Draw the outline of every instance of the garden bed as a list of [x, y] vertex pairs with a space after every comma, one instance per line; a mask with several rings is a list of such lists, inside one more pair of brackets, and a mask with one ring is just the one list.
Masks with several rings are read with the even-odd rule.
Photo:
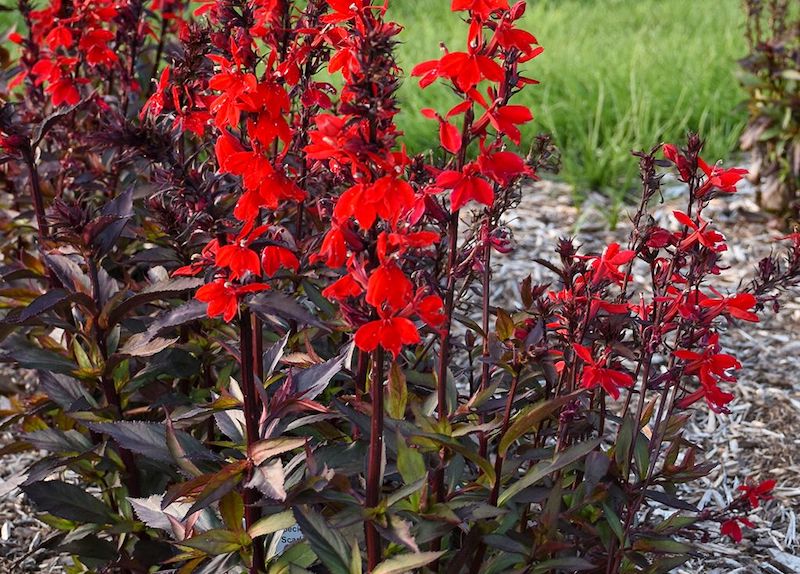
[[[702, 508], [709, 505], [726, 506], [744, 480], [776, 479], [775, 499], [751, 515], [756, 528], [745, 531], [745, 538], [739, 546], [713, 543], [700, 544], [705, 555], [676, 572], [698, 574], [790, 573], [798, 571], [797, 515], [800, 511], [800, 429], [800, 382], [796, 377], [800, 364], [800, 299], [784, 300], [782, 311], [775, 315], [769, 314], [763, 322], [731, 325], [724, 336], [723, 346], [742, 362], [730, 415], [716, 415], [703, 405], [697, 407], [687, 438], [704, 447], [708, 457], [722, 463], [700, 483], [693, 484], [687, 498]], [[617, 229], [609, 229], [607, 222], [608, 207], [601, 196], [592, 196], [580, 209], [572, 203], [572, 190], [566, 185], [545, 180], [526, 189], [512, 219], [507, 222], [518, 246], [514, 253], [496, 258], [494, 299], [514, 303], [520, 280], [531, 273], [535, 281], [550, 281], [547, 271], [530, 260], [551, 257], [549, 251], [559, 237], [575, 235], [587, 250], [600, 249], [610, 241], [626, 242], [629, 228], [624, 214]], [[782, 232], [775, 223], [758, 212], [752, 189], [745, 188], [736, 196], [715, 200], [708, 210], [723, 233], [737, 239], [722, 260], [732, 268], [725, 276], [746, 282], [752, 271], [752, 262], [768, 254]], [[62, 572], [58, 557], [40, 546], [47, 538], [47, 527], [35, 519], [19, 491], [0, 487], [0, 514], [3, 523], [0, 544], [0, 572]], [[0, 467], [0, 484], [4, 482], [37, 459], [34, 452], [3, 457]], [[673, 195], [667, 185], [665, 203], [652, 212], [660, 224], [667, 225], [672, 210], [680, 208], [683, 201], [677, 189]], [[531, 255], [526, 261], [517, 256], [520, 252]], [[735, 289], [735, 283], [722, 286]]]

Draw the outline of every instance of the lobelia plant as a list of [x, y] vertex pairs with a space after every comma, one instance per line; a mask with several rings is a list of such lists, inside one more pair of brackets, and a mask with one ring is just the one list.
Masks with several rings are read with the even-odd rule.
[[743, 4], [747, 13], [746, 32], [749, 54], [740, 61], [741, 69], [740, 80], [748, 95], [749, 122], [740, 142], [743, 150], [751, 152], [753, 159], [752, 180], [759, 184], [758, 199], [760, 207], [796, 222], [800, 216], [799, 194], [800, 190], [800, 105], [796, 96], [800, 86], [800, 10], [796, 4], [785, 0], [779, 0], [766, 3], [756, 0], [748, 0]]
[[[419, 110], [439, 126], [432, 155], [408, 157], [394, 121], [400, 105], [394, 94], [403, 76], [392, 54], [402, 28], [388, 19], [388, 2], [372, 5], [360, 0], [209, 0], [191, 12], [184, 2], [54, 2], [41, 11], [19, 1], [27, 33], [11, 35], [21, 54], [6, 73], [10, 98], [0, 114], [3, 167], [3, 359], [38, 374], [32, 389], [3, 412], [3, 426], [19, 436], [3, 453], [35, 448], [49, 453], [16, 480], [55, 532], [47, 544], [73, 556], [69, 572], [332, 572], [336, 574], [421, 572], [665, 572], [692, 556], [692, 541], [706, 537], [714, 523], [736, 541], [751, 509], [769, 498], [774, 482], [750, 483], [729, 508], [701, 511], [680, 497], [679, 485], [699, 479], [712, 467], [682, 435], [693, 407], [725, 412], [739, 363], [720, 348], [725, 321], [751, 321], [800, 280], [800, 234], [789, 235], [786, 256], [762, 260], [752, 283], [735, 294], [716, 291], [726, 239], [701, 215], [711, 199], [733, 192], [745, 172], [704, 163], [700, 138], [691, 135], [684, 150], [667, 144], [639, 154], [643, 191], [628, 245], [611, 244], [601, 253], [584, 253], [568, 238], [554, 246], [554, 260], [533, 260], [554, 273], [550, 285], [521, 284], [521, 301], [507, 309], [491, 298], [492, 252], [512, 249], [501, 221], [524, 191], [521, 184], [552, 164], [556, 154], [543, 136], [525, 157], [512, 150], [532, 113], [512, 98], [531, 83], [520, 68], [542, 52], [534, 35], [517, 27], [526, 5], [499, 0], [452, 0], [468, 27], [467, 46], [412, 69], [422, 87], [442, 83], [460, 101], [449, 110]], [[688, 190], [672, 229], [659, 228], [648, 214], [664, 169], [674, 170]], [[650, 280], [644, 285], [633, 281], [634, 265]]]

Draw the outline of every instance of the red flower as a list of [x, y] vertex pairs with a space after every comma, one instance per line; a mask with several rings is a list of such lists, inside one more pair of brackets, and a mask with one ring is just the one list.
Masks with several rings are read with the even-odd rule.
[[447, 78], [460, 90], [465, 93], [469, 92], [479, 84], [482, 80], [486, 79], [492, 82], [501, 82], [504, 76], [502, 67], [489, 57], [473, 53], [459, 52], [451, 52], [440, 59], [421, 63], [414, 67], [411, 73], [412, 77], [421, 76], [419, 84], [423, 89], [432, 83], [438, 78]]
[[195, 255], [191, 264], [177, 269], [171, 274], [174, 276], [195, 276], [207, 267], [215, 262], [219, 245], [217, 240], [213, 239], [203, 248], [200, 255]]
[[255, 116], [255, 120], [251, 117], [247, 119], [248, 133], [251, 138], [266, 148], [277, 138], [286, 143], [291, 140], [291, 131], [285, 117], [285, 113], [290, 109], [290, 102], [288, 94], [283, 87], [273, 82], [261, 82], [253, 89], [240, 96], [241, 110]]
[[747, 499], [752, 509], [758, 508], [760, 501], [767, 501], [772, 499], [772, 492], [776, 484], [776, 480], [765, 480], [754, 486], [752, 485], [742, 485], [737, 489], [743, 492], [742, 497]]
[[494, 12], [502, 10], [509, 10], [508, 0], [451, 0], [451, 11], [469, 11], [485, 20]]
[[324, 259], [329, 268], [341, 267], [345, 262], [347, 254], [347, 248], [342, 229], [338, 225], [331, 228], [326, 234], [324, 238], [318, 254], [312, 257], [314, 261]]
[[[524, 30], [512, 27], [511, 22], [505, 21], [500, 24], [496, 32], [497, 41], [505, 50], [517, 49], [523, 54], [518, 61], [524, 63], [531, 60], [541, 54], [545, 49], [538, 45], [538, 41], [534, 35]], [[526, 80], [527, 83], [539, 83], [534, 80]]]
[[741, 364], [731, 355], [718, 353], [719, 349], [718, 334], [714, 333], [709, 338], [701, 353], [685, 350], [678, 350], [674, 352], [675, 356], [685, 362], [684, 370], [687, 375], [697, 375], [701, 385], [699, 389], [680, 400], [678, 404], [682, 408], [686, 408], [701, 398], [705, 399], [710, 408], [715, 412], [724, 412], [728, 403], [735, 397], [730, 393], [722, 391], [718, 386], [719, 381], [733, 382], [737, 379], [729, 372], [741, 368]]
[[209, 317], [214, 317], [222, 315], [225, 322], [230, 322], [236, 315], [238, 311], [238, 302], [240, 297], [245, 294], [269, 289], [269, 286], [265, 284], [253, 283], [248, 285], [240, 286], [233, 285], [224, 278], [220, 278], [199, 288], [195, 295], [195, 299], [208, 303], [207, 313]]
[[697, 193], [700, 197], [712, 188], [727, 193], [735, 193], [738, 182], [748, 174], [748, 170], [739, 168], [722, 169], [721, 167], [715, 165], [713, 168], [700, 158], [698, 158], [698, 164], [708, 178], [704, 185], [699, 189]]
[[755, 313], [750, 311], [757, 303], [755, 296], [749, 293], [742, 293], [727, 297], [723, 296], [717, 291], [712, 289], [718, 296], [717, 298], [706, 297], [700, 302], [700, 306], [708, 308], [710, 313], [714, 316], [723, 314], [729, 317], [751, 322], [758, 322], [760, 317]]
[[494, 106], [488, 108], [481, 118], [478, 119], [474, 127], [474, 131], [479, 132], [484, 129], [487, 124], [491, 124], [498, 133], [506, 136], [518, 146], [521, 140], [521, 133], [517, 126], [529, 122], [533, 120], [533, 115], [528, 107], [521, 105], [506, 105], [498, 108]]
[[685, 350], [676, 350], [673, 355], [686, 362], [684, 369], [685, 373], [691, 375], [698, 375], [701, 384], [708, 387], [714, 386], [720, 380], [731, 382], [737, 380], [728, 372], [740, 369], [741, 365], [737, 359], [730, 355], [718, 353], [719, 347], [719, 335], [714, 333], [709, 338], [701, 353]]
[[399, 217], [411, 209], [414, 203], [414, 193], [409, 183], [393, 176], [384, 176], [370, 185], [366, 184], [356, 184], [344, 192], [340, 197], [335, 208], [334, 215], [338, 222], [342, 222], [353, 215], [363, 230], [371, 228], [377, 216], [393, 223], [397, 221]]
[[740, 543], [743, 537], [741, 527], [739, 526], [739, 522], [750, 528], [754, 526], [751, 521], [744, 517], [735, 517], [733, 518], [722, 522], [720, 531], [722, 535], [728, 535], [735, 543]]
[[490, 183], [476, 174], [478, 166], [474, 162], [465, 166], [463, 172], [451, 170], [444, 171], [437, 177], [436, 185], [444, 189], [452, 189], [451, 202], [451, 211], [455, 212], [472, 200], [487, 206], [491, 205], [494, 200], [494, 192]]
[[364, 0], [326, 0], [333, 12], [322, 17], [322, 20], [327, 23], [338, 24], [352, 19], [360, 13], [364, 8]]
[[592, 389], [600, 386], [615, 400], [619, 398], [620, 394], [619, 387], [632, 387], [634, 383], [633, 378], [628, 374], [606, 366], [607, 360], [595, 361], [589, 349], [579, 344], [573, 345], [575, 352], [585, 363], [582, 373], [582, 386], [588, 389]]
[[214, 124], [220, 129], [230, 126], [234, 127], [238, 126], [242, 110], [242, 104], [239, 97], [246, 93], [257, 89], [257, 78], [252, 74], [245, 74], [238, 71], [238, 67], [223, 57], [211, 54], [208, 58], [222, 67], [221, 71], [209, 80], [209, 87], [213, 90], [221, 92], [219, 96], [211, 103], [211, 113], [215, 114]]
[[628, 264], [635, 256], [635, 252], [631, 250], [620, 250], [620, 245], [615, 242], [608, 246], [601, 256], [593, 258], [591, 266], [593, 270], [593, 275], [592, 279], [594, 284], [598, 284], [605, 280], [609, 280], [620, 283], [625, 280], [625, 273], [619, 269], [620, 266]]
[[216, 265], [223, 268], [229, 268], [232, 272], [230, 276], [233, 279], [239, 279], [249, 272], [255, 275], [259, 274], [261, 266], [260, 266], [258, 254], [248, 246], [264, 233], [267, 228], [263, 226], [251, 231], [252, 224], [246, 224], [235, 239], [233, 243], [219, 247], [216, 257]]
[[419, 343], [420, 339], [419, 334], [413, 322], [405, 317], [395, 317], [386, 319], [380, 319], [365, 324], [358, 329], [355, 336], [355, 344], [363, 351], [370, 352], [374, 350], [380, 345], [395, 357], [399, 355], [403, 345]]
[[358, 297], [363, 291], [362, 286], [350, 275], [345, 275], [327, 287], [322, 291], [322, 295], [327, 298], [336, 301], [342, 301], [350, 297]]
[[439, 136], [442, 147], [455, 155], [460, 149], [462, 144], [461, 132], [452, 124], [451, 124], [435, 111], [429, 108], [426, 108], [420, 111], [426, 117], [430, 119], [436, 119], [439, 123]]
[[698, 222], [693, 221], [688, 215], [680, 211], [673, 211], [673, 215], [678, 222], [692, 230], [680, 243], [678, 247], [682, 250], [686, 250], [696, 243], [698, 243], [716, 252], [721, 252], [726, 250], [725, 239], [724, 235], [712, 229], [707, 229], [711, 222], [704, 220], [699, 214], [697, 217]]
[[481, 154], [478, 158], [478, 165], [482, 174], [488, 177], [500, 185], [507, 186], [520, 177], [530, 177], [534, 176], [534, 172], [525, 162], [520, 156], [513, 152], [507, 151], [500, 151], [500, 152]]
[[415, 310], [418, 316], [429, 326], [435, 328], [440, 326], [445, 320], [443, 299], [437, 295], [428, 295], [418, 302]]
[[110, 65], [117, 61], [117, 55], [107, 44], [117, 36], [111, 31], [99, 28], [95, 28], [83, 33], [79, 42], [79, 48], [85, 53], [87, 62], [91, 65], [105, 64]]
[[411, 302], [413, 295], [413, 285], [398, 266], [392, 262], [381, 265], [373, 271], [368, 281], [366, 299], [367, 303], [380, 310], [386, 309], [397, 312]]
[[69, 28], [63, 25], [58, 25], [51, 30], [46, 37], [45, 40], [51, 50], [55, 51], [60, 47], [70, 47], [73, 42], [73, 36]]
[[170, 71], [169, 65], [162, 72], [156, 90], [145, 103], [139, 115], [140, 119], [149, 115], [154, 117], [160, 115], [166, 103], [166, 90], [168, 86]]
[[682, 179], [684, 182], [688, 181], [692, 174], [692, 170], [686, 157], [682, 154], [680, 152], [676, 146], [672, 144], [665, 144], [662, 148], [665, 158], [674, 163], [678, 169]]
[[234, 216], [241, 221], [252, 221], [258, 214], [261, 207], [276, 209], [282, 200], [301, 201], [306, 195], [284, 174], [276, 171], [267, 157], [257, 151], [246, 150], [239, 141], [228, 130], [223, 130], [215, 145], [215, 152], [221, 173], [230, 173], [242, 177], [245, 190], [234, 209]]
[[67, 70], [76, 66], [78, 62], [77, 58], [60, 57], [55, 60], [41, 59], [31, 68], [30, 73], [35, 79], [34, 83], [38, 86], [45, 82], [49, 84], [45, 90], [46, 93], [50, 94], [53, 106], [57, 107], [63, 104], [74, 105], [80, 101], [80, 94], [77, 87], [78, 81], [73, 78]]
[[266, 275], [271, 278], [276, 274], [279, 269], [290, 269], [296, 273], [299, 269], [299, 261], [295, 254], [287, 248], [280, 246], [266, 246], [262, 252], [261, 261], [262, 267]]

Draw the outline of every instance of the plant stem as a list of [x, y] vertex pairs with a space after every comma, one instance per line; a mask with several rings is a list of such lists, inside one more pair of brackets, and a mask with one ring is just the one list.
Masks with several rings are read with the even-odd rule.
[[[498, 436], [498, 445], [506, 433], [511, 423], [511, 414], [519, 380], [519, 368], [515, 365], [511, 382], [508, 392], [500, 432]], [[493, 506], [497, 505], [501, 483], [504, 458], [498, 451], [494, 463], [495, 478], [489, 499], [489, 504]], [[481, 543], [474, 557], [470, 570], [471, 574], [477, 574], [483, 561], [486, 549], [485, 544]]]
[[[440, 338], [439, 358], [437, 378], [437, 400], [439, 421], [446, 421], [448, 416], [447, 407], [447, 376], [450, 357], [450, 337], [452, 322], [456, 278], [455, 271], [457, 260], [459, 217], [460, 213], [457, 209], [451, 214], [447, 229], [448, 239], [448, 250], [446, 266], [446, 284], [444, 302], [444, 320]], [[471, 132], [474, 113], [471, 107], [465, 113], [461, 134], [461, 146], [457, 157], [455, 169], [460, 172], [465, 165], [467, 148], [471, 140]], [[439, 467], [434, 470], [432, 484], [437, 503], [444, 502], [446, 498], [445, 477], [445, 452], [443, 448], [439, 454]], [[441, 547], [441, 538], [437, 538], [432, 541], [431, 550], [438, 551]], [[431, 565], [433, 570], [438, 570], [438, 560]]]
[[[381, 471], [383, 451], [383, 441], [384, 419], [383, 388], [384, 350], [379, 346], [374, 353], [374, 363], [371, 375], [370, 390], [372, 409], [367, 477], [366, 497], [365, 504], [367, 510], [376, 508], [380, 501]], [[380, 538], [376, 527], [372, 521], [368, 520], [365, 524], [365, 532], [367, 552], [368, 571], [372, 571], [379, 564], [382, 552]]]
[[39, 241], [39, 247], [42, 248], [44, 241], [49, 234], [49, 229], [45, 214], [44, 201], [40, 182], [33, 155], [33, 149], [27, 149], [23, 152], [24, 160], [29, 172], [31, 187], [31, 196], [34, 206], [34, 210], [37, 223], [37, 234]]
[[[260, 407], [255, 386], [253, 356], [253, 336], [251, 312], [247, 309], [242, 309], [240, 316], [240, 349], [241, 377], [245, 425], [246, 441], [248, 447], [260, 439], [259, 423], [260, 419]], [[252, 488], [245, 488], [243, 494], [243, 498], [245, 510], [245, 522], [247, 529], [259, 520], [262, 511], [258, 505], [261, 498], [259, 490]], [[263, 566], [265, 559], [263, 544], [257, 538], [253, 543], [253, 554], [252, 565], [250, 569], [250, 574], [258, 574]]]
[[[490, 379], [490, 367], [489, 358], [490, 354], [489, 341], [490, 306], [491, 266], [491, 246], [489, 240], [489, 236], [491, 232], [491, 217], [488, 209], [481, 234], [481, 240], [483, 244], [482, 259], [481, 264], [483, 265], [482, 282], [482, 328], [483, 332], [481, 380], [478, 389], [480, 393], [488, 387]], [[486, 434], [482, 431], [479, 435], [479, 453], [480, 457], [486, 457], [487, 447]], [[483, 424], [483, 416], [479, 415], [479, 421]]]

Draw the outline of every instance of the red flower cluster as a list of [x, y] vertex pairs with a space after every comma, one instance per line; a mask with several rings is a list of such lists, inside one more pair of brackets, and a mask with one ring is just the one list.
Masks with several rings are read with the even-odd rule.
[[[563, 284], [560, 290], [545, 291], [547, 301], [541, 303], [547, 327], [563, 341], [565, 349], [547, 351], [555, 359], [561, 383], [573, 388], [578, 382], [587, 389], [601, 388], [616, 400], [621, 388], [632, 387], [636, 381], [625, 368], [625, 360], [646, 360], [634, 355], [628, 348], [667, 349], [672, 355], [670, 371], [660, 379], [645, 382], [648, 386], [670, 378], [682, 387], [675, 405], [683, 410], [703, 398], [715, 412], [724, 412], [734, 395], [721, 389], [720, 384], [736, 382], [733, 372], [742, 367], [735, 357], [722, 353], [715, 321], [722, 316], [729, 320], [759, 321], [754, 310], [760, 301], [748, 291], [725, 296], [712, 287], [704, 287], [699, 277], [719, 273], [718, 259], [727, 248], [724, 236], [701, 216], [714, 188], [730, 194], [744, 171], [711, 169], [699, 158], [668, 144], [663, 149], [665, 156], [677, 166], [682, 177], [703, 193], [694, 193], [687, 211], [675, 211], [673, 215], [682, 228], [672, 231], [650, 224], [641, 231], [640, 243], [632, 242], [627, 250], [614, 242], [598, 255], [578, 255], [571, 241], [564, 240], [559, 248], [563, 266], [559, 273]], [[654, 288], [636, 294], [629, 293], [632, 266], [637, 263], [649, 266]], [[686, 384], [690, 378], [700, 383], [695, 390]], [[626, 323], [631, 330], [633, 341], [626, 340]], [[636, 325], [627, 323], [635, 317]], [[516, 335], [526, 340], [523, 332]]]
[[[776, 480], [766, 480], [754, 485], [748, 484], [742, 485], [737, 489], [743, 493], [734, 502], [732, 506], [736, 506], [741, 503], [749, 505], [749, 509], [753, 510], [759, 507], [760, 503], [772, 499], [772, 492], [776, 484]], [[750, 528], [754, 528], [754, 524], [745, 516], [735, 516], [722, 522], [720, 530], [722, 534], [728, 536], [737, 543], [741, 542], [743, 535], [740, 524]]]
[[[300, 265], [295, 239], [286, 227], [268, 222], [278, 210], [303, 201], [308, 196], [297, 183], [307, 166], [298, 166], [294, 155], [303, 141], [302, 118], [292, 110], [291, 92], [300, 92], [301, 101], [329, 106], [321, 86], [299, 72], [325, 47], [321, 23], [309, 12], [296, 13], [291, 6], [274, 2], [262, 5], [254, 13], [252, 26], [244, 27], [221, 2], [207, 2], [197, 10], [221, 29], [219, 35], [212, 36], [215, 52], [206, 55], [207, 63], [214, 66], [211, 76], [173, 74], [169, 68], [164, 69], [156, 89], [142, 109], [142, 117], [156, 121], [169, 116], [174, 129], [202, 136], [209, 125], [218, 134], [214, 148], [219, 174], [233, 176], [241, 185], [241, 193], [233, 193], [234, 206], [232, 212], [239, 232], [221, 232], [208, 242], [198, 259], [174, 272], [175, 275], [196, 275], [212, 267], [212, 281], [197, 291], [196, 298], [207, 303], [209, 317], [221, 315], [226, 322], [236, 316], [240, 299], [247, 294], [270, 288], [264, 280], [281, 278], [280, 271], [299, 273]], [[289, 17], [292, 34], [275, 34], [274, 20]], [[271, 56], [259, 64], [255, 55], [263, 43]], [[182, 35], [189, 35], [192, 30], [182, 29]]]
[[[435, 227], [444, 212], [436, 198], [444, 190], [452, 190], [449, 210], [456, 212], [471, 201], [491, 206], [496, 190], [534, 173], [519, 154], [504, 149], [504, 138], [520, 143], [519, 126], [533, 119], [527, 107], [509, 104], [510, 96], [532, 81], [521, 76], [517, 66], [541, 53], [534, 36], [514, 26], [524, 12], [524, 1], [510, 8], [507, 1], [453, 2], [453, 11], [469, 10], [471, 22], [468, 49], [416, 67], [412, 75], [423, 75], [423, 86], [439, 79], [450, 81], [463, 100], [444, 116], [430, 109], [422, 113], [439, 122], [442, 147], [453, 156], [444, 169], [420, 164], [397, 147], [394, 95], [395, 82], [373, 80], [400, 75], [391, 51], [400, 27], [382, 20], [385, 9], [362, 2], [327, 0], [328, 12], [316, 10], [311, 3], [302, 13], [282, 13], [281, 2], [268, 3], [255, 13], [254, 26], [233, 28], [214, 40], [216, 51], [206, 56], [215, 67], [211, 77], [180, 77], [165, 68], [141, 115], [156, 120], [169, 114], [176, 129], [202, 135], [208, 124], [219, 133], [214, 149], [220, 172], [241, 181], [242, 192], [235, 196], [233, 215], [241, 224], [237, 233], [217, 233], [196, 260], [175, 273], [196, 275], [212, 267], [211, 282], [197, 292], [197, 298], [208, 303], [209, 315], [231, 320], [242, 295], [265, 288], [280, 269], [298, 273], [301, 263], [293, 247], [297, 242], [287, 230], [269, 225], [270, 215], [292, 204], [328, 221], [322, 240], [309, 263], [323, 262], [330, 271], [344, 268], [345, 273], [322, 293], [339, 304], [345, 317], [357, 330], [355, 342], [364, 352], [381, 346], [396, 356], [404, 346], [420, 341], [417, 321], [436, 330], [445, 318], [438, 285], [411, 280], [411, 274], [430, 257], [441, 236]], [[337, 104], [330, 98], [334, 87], [314, 81], [307, 71], [321, 51], [329, 51], [328, 72], [341, 74], [343, 81]], [[207, 2], [198, 10], [222, 28], [232, 23], [221, 2]], [[333, 192], [309, 198], [308, 188], [312, 176]], [[256, 55], [262, 43], [270, 50], [262, 71], [256, 72]], [[473, 161], [466, 161], [466, 146], [477, 139], [480, 152]], [[278, 34], [275, 21], [290, 22], [290, 33]], [[462, 129], [450, 122], [463, 116]]]
[[[81, 98], [81, 86], [118, 73], [131, 90], [138, 90], [138, 85], [135, 79], [127, 73], [115, 48], [119, 20], [126, 11], [131, 9], [130, 3], [110, 0], [89, 0], [71, 3], [53, 0], [47, 7], [30, 12], [31, 28], [26, 39], [18, 33], [11, 35], [11, 40], [29, 49], [37, 47], [29, 53], [35, 54], [35, 60], [22, 59], [20, 72], [10, 81], [9, 87], [13, 88], [29, 77], [36, 86], [44, 86], [44, 90], [50, 97], [53, 106], [77, 104]], [[137, 34], [142, 38], [152, 32], [143, 20]]]
[[[411, 75], [421, 77], [419, 84], [424, 88], [438, 80], [449, 82], [453, 89], [463, 100], [443, 115], [431, 109], [422, 110], [423, 115], [439, 122], [439, 137], [442, 148], [458, 157], [452, 168], [442, 171], [436, 178], [436, 188], [451, 190], [450, 208], [454, 213], [471, 201], [488, 206], [493, 205], [495, 186], [507, 186], [515, 179], [534, 175], [520, 156], [511, 151], [502, 151], [504, 137], [519, 145], [521, 135], [519, 126], [533, 120], [532, 112], [525, 106], [509, 104], [510, 97], [526, 85], [537, 82], [521, 75], [517, 66], [536, 57], [542, 50], [533, 35], [514, 25], [524, 14], [525, 2], [519, 2], [509, 9], [507, 1], [485, 0], [453, 1], [453, 11], [470, 10], [471, 19], [466, 52], [448, 52], [440, 59], [421, 63], [412, 70]], [[463, 148], [475, 139], [480, 141], [480, 153], [474, 162], [465, 162]], [[461, 131], [450, 121], [464, 115]]]

